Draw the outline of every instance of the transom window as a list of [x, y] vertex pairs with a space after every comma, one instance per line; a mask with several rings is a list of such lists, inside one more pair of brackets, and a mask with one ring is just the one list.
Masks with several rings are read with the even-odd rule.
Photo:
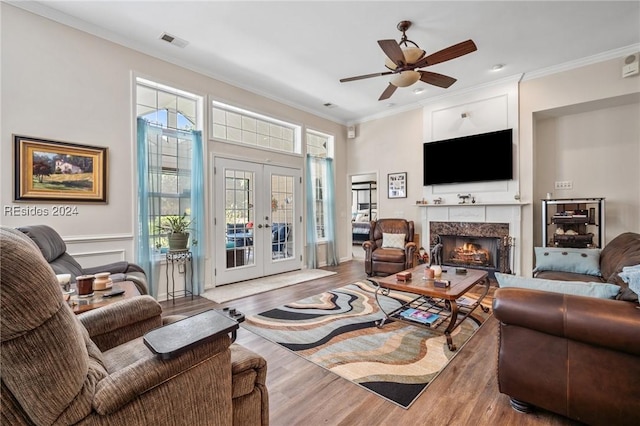
[[296, 125], [270, 117], [218, 102], [212, 101], [211, 113], [212, 119], [211, 136], [215, 139], [283, 152], [301, 154], [301, 126]]

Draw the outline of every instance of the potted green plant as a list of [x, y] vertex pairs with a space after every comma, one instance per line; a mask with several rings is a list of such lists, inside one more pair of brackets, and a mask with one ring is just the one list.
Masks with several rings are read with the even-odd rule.
[[188, 246], [189, 234], [190, 227], [193, 221], [186, 217], [186, 212], [178, 216], [166, 216], [163, 220], [159, 228], [167, 233], [167, 235], [169, 246], [169, 250], [172, 251], [186, 250]]

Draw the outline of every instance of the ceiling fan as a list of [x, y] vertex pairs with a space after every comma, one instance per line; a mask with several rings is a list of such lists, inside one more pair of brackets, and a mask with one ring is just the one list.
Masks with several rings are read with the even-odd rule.
[[384, 90], [378, 100], [389, 99], [398, 87], [406, 87], [420, 81], [443, 88], [449, 88], [457, 79], [444, 75], [419, 69], [459, 57], [478, 50], [475, 43], [469, 40], [456, 44], [427, 56], [425, 52], [414, 42], [406, 38], [406, 31], [411, 27], [411, 21], [401, 21], [397, 26], [398, 30], [402, 32], [402, 39], [398, 42], [392, 39], [384, 40], [378, 40], [379, 45], [387, 57], [385, 65], [390, 71], [369, 74], [340, 79], [340, 83], [387, 75], [393, 75], [388, 87]]

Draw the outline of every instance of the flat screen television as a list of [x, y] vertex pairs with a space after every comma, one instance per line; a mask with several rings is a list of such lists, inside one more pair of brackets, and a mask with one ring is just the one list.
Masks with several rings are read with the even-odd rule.
[[437, 184], [509, 180], [513, 178], [512, 129], [508, 129], [493, 132], [423, 143], [423, 182], [425, 186]]

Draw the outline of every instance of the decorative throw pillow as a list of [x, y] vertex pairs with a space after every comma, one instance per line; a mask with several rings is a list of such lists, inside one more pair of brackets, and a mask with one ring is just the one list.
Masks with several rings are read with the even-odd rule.
[[595, 249], [563, 248], [549, 247], [535, 247], [536, 263], [535, 271], [559, 271], [598, 276], [602, 275], [599, 267], [600, 255], [601, 249]]
[[619, 292], [621, 286], [607, 283], [568, 281], [563, 281], [533, 278], [529, 278], [504, 274], [495, 272], [495, 276], [500, 288], [511, 287], [525, 288], [567, 294], [600, 298], [613, 299]]
[[399, 234], [383, 233], [382, 248], [391, 248], [404, 249], [405, 245], [405, 234]]
[[618, 274], [624, 282], [628, 284], [629, 288], [639, 296], [639, 302], [640, 300], [640, 265], [631, 266], [623, 267], [622, 271]]

